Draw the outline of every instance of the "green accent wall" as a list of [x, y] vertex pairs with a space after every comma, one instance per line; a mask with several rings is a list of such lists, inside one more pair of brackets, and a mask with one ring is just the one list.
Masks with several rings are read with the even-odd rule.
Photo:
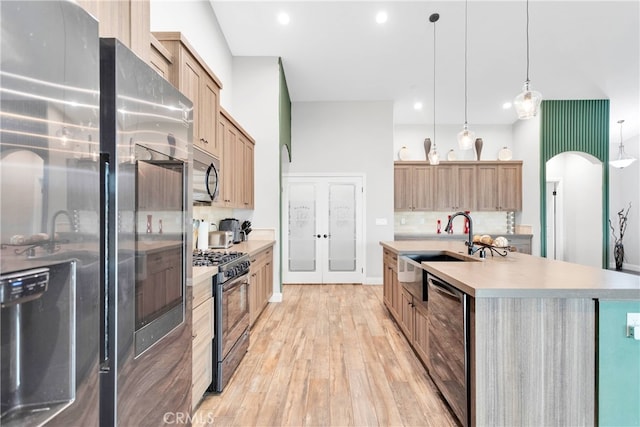
[[599, 305], [598, 371], [598, 425], [603, 426], [640, 426], [640, 341], [626, 337], [626, 313], [640, 313], [640, 301], [604, 301], [600, 300]]
[[[279, 206], [282, 207], [282, 148], [286, 147], [289, 163], [292, 158], [291, 143], [291, 102], [287, 83], [282, 61], [282, 58], [278, 58], [279, 74], [279, 190]], [[282, 261], [279, 264], [279, 273], [280, 281], [279, 286], [281, 294], [282, 292], [282, 282], [283, 272]], [[280, 246], [279, 255], [281, 261], [282, 259], [283, 246], [282, 244], [285, 240], [280, 233]], [[283, 229], [283, 212], [280, 208], [279, 222], [281, 234]]]
[[291, 163], [291, 102], [281, 57], [278, 61], [279, 67], [279, 130], [280, 146], [286, 146], [288, 151], [289, 160]]
[[609, 260], [609, 230], [608, 226], [609, 206], [609, 99], [599, 100], [542, 100], [541, 110], [540, 201], [541, 235], [541, 255], [546, 257], [546, 162], [557, 155], [566, 152], [583, 152], [591, 155], [602, 162], [602, 246], [602, 268], [608, 268]]

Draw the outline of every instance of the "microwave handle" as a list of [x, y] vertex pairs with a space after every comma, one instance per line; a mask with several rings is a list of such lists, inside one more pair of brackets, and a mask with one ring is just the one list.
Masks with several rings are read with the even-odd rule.
[[[218, 172], [213, 163], [211, 163], [208, 168], [206, 173], [205, 180], [205, 184], [207, 192], [212, 200], [214, 200], [215, 196], [215, 195], [218, 191], [219, 180], [218, 173]], [[209, 178], [212, 171], [215, 175], [216, 180], [215, 181], [215, 187], [212, 193], [209, 186]]]

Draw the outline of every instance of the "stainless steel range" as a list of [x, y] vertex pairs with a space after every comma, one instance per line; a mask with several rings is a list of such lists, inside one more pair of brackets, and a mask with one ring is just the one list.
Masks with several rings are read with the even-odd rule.
[[249, 305], [248, 298], [250, 258], [248, 254], [237, 252], [209, 251], [195, 251], [193, 255], [193, 266], [218, 266], [218, 273], [213, 279], [214, 328], [213, 351], [213, 381], [208, 390], [214, 392], [221, 392], [224, 388], [247, 351], [249, 346]]

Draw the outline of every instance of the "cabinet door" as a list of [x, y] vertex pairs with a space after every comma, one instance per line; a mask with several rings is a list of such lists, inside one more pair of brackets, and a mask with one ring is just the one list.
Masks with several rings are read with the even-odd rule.
[[505, 211], [522, 211], [522, 169], [521, 165], [500, 165], [498, 168], [498, 183], [499, 205], [500, 210]]
[[435, 169], [435, 193], [436, 197], [435, 206], [437, 211], [444, 211], [457, 210], [458, 202], [458, 196], [457, 192], [458, 186], [458, 179], [456, 167], [451, 165], [438, 165]]
[[212, 301], [210, 297], [201, 304], [193, 309], [192, 330], [192, 408], [196, 407], [212, 380], [212, 338], [213, 334], [212, 327]]
[[189, 53], [183, 50], [182, 53], [184, 61], [182, 65], [180, 88], [181, 92], [191, 100], [193, 104], [193, 144], [204, 149], [200, 133], [200, 121], [199, 114], [201, 101], [200, 100], [201, 93], [200, 92], [201, 67]]
[[219, 89], [213, 80], [207, 75], [203, 75], [201, 86], [201, 100], [200, 111], [198, 112], [200, 124], [200, 135], [203, 149], [217, 157], [220, 157], [220, 144], [217, 139], [216, 130], [218, 111], [218, 99]]
[[391, 295], [393, 308], [392, 313], [397, 321], [401, 320], [400, 319], [402, 306], [401, 287], [399, 280], [398, 282], [397, 268], [395, 265], [391, 267], [392, 272], [390, 278], [391, 278], [392, 288], [392, 295]]
[[400, 316], [400, 320], [399, 323], [405, 335], [411, 343], [412, 339], [413, 331], [413, 308], [412, 295], [405, 289], [400, 285], [400, 308], [399, 312]]
[[236, 146], [237, 134], [232, 124], [227, 120], [223, 118], [220, 123], [224, 132], [223, 145], [223, 159], [222, 174], [223, 178], [222, 187], [222, 197], [225, 207], [234, 207], [235, 195], [234, 190], [237, 185], [236, 181]]
[[412, 210], [413, 206], [411, 197], [412, 193], [411, 174], [412, 168], [407, 165], [394, 165], [394, 210], [401, 211]]
[[428, 334], [427, 311], [427, 307], [419, 301], [414, 301], [414, 319], [413, 342], [415, 349], [422, 361], [426, 364], [428, 357]]
[[459, 165], [456, 166], [457, 186], [457, 202], [455, 205], [455, 210], [464, 210], [475, 211], [477, 207], [476, 198], [477, 194], [476, 187], [477, 178], [476, 177], [476, 165], [471, 165], [465, 166]]
[[254, 145], [243, 137], [241, 137], [243, 149], [243, 182], [243, 193], [242, 204], [245, 209], [253, 209], [254, 205]]
[[477, 210], [482, 211], [494, 211], [499, 210], [498, 193], [498, 165], [479, 165], [477, 173], [478, 180], [477, 187], [478, 192], [477, 203], [478, 203]]
[[434, 197], [434, 168], [430, 166], [414, 166], [412, 169], [412, 187], [410, 190], [413, 194], [413, 210], [422, 211], [433, 211], [435, 206]]

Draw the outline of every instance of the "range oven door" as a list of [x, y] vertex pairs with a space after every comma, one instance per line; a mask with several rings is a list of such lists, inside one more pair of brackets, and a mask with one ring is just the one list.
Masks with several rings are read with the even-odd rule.
[[197, 205], [210, 205], [218, 200], [220, 185], [220, 181], [221, 173], [219, 160], [211, 155], [194, 147], [193, 152], [193, 203]]
[[222, 357], [225, 358], [231, 349], [249, 327], [249, 307], [248, 300], [249, 274], [248, 272], [227, 282], [222, 285]]

